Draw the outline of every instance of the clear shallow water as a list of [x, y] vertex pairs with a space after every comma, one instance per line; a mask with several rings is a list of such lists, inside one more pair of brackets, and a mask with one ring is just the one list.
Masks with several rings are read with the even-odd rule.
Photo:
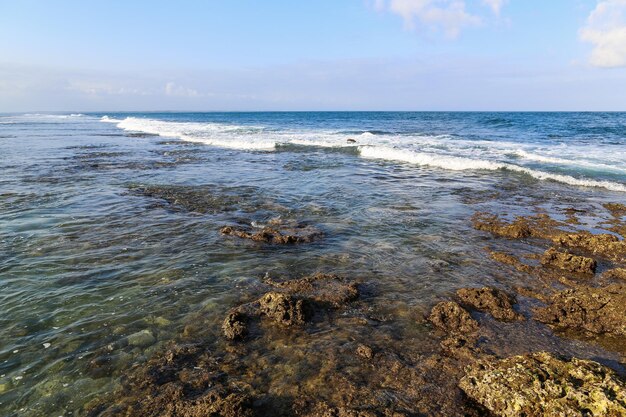
[[[427, 310], [429, 305], [457, 288], [477, 284], [515, 285], [521, 277], [501, 276], [482, 252], [482, 234], [471, 229], [469, 219], [478, 208], [510, 214], [534, 205], [549, 210], [626, 199], [626, 118], [626, 114], [616, 113], [306, 113], [112, 114], [79, 115], [0, 115], [0, 410], [2, 415], [80, 415], [86, 403], [113, 390], [127, 367], [144, 360], [167, 342], [182, 337], [190, 321], [203, 323], [199, 336], [218, 338], [220, 318], [266, 273], [295, 276], [323, 270], [361, 279], [371, 284], [371, 308], [379, 314]], [[310, 222], [325, 231], [325, 239], [307, 246], [272, 247], [220, 237], [218, 227], [235, 222], [265, 222], [276, 217]], [[128, 191], [135, 184], [204, 186], [223, 203], [220, 209], [202, 215], [172, 208]], [[147, 331], [155, 337], [151, 343], [131, 345], [127, 336]], [[396, 323], [396, 333], [419, 331], [408, 317]], [[588, 347], [562, 344], [554, 349], [576, 349], [592, 357], [605, 355]]]

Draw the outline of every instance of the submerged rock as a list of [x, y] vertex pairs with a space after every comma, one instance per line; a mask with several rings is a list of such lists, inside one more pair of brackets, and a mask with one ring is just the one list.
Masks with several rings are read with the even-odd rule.
[[626, 205], [619, 203], [607, 203], [602, 206], [605, 208], [615, 217], [621, 217], [625, 215], [626, 215]]
[[123, 382], [124, 389], [119, 396], [98, 405], [89, 411], [88, 416], [169, 416], [192, 417], [206, 416], [225, 417], [254, 417], [252, 398], [230, 387], [228, 377], [220, 371], [218, 362], [203, 346], [185, 345], [175, 346], [162, 353], [157, 354], [146, 363], [129, 371]]
[[228, 313], [222, 325], [222, 330], [225, 337], [231, 340], [235, 340], [242, 339], [248, 334], [248, 329], [247, 324], [248, 318], [246, 314], [242, 312], [234, 310]]
[[374, 354], [372, 349], [371, 347], [364, 344], [359, 344], [356, 350], [356, 354], [361, 357], [367, 359], [372, 359]]
[[132, 346], [141, 347], [146, 347], [150, 346], [156, 342], [156, 340], [152, 332], [148, 328], [128, 336], [128, 344]]
[[277, 292], [271, 292], [266, 294], [258, 301], [260, 314], [267, 317], [277, 323], [285, 326], [300, 325], [305, 323], [310, 315], [308, 306], [306, 300], [297, 298], [293, 296], [284, 294]]
[[526, 219], [522, 218], [517, 218], [513, 223], [506, 223], [502, 221], [495, 216], [492, 216], [480, 213], [473, 218], [473, 226], [478, 230], [489, 232], [497, 236], [515, 239], [531, 237], [532, 231]]
[[469, 313], [458, 304], [452, 301], [445, 301], [439, 303], [432, 309], [428, 319], [434, 326], [448, 333], [461, 333], [463, 334], [472, 333], [478, 330], [478, 323], [471, 317]]
[[543, 266], [555, 268], [571, 272], [587, 274], [594, 274], [597, 266], [596, 262], [594, 259], [582, 256], [578, 256], [568, 253], [560, 252], [553, 248], [549, 248], [544, 254], [541, 259], [541, 263]]
[[249, 325], [252, 320], [266, 319], [285, 327], [298, 326], [310, 321], [317, 313], [339, 308], [359, 297], [358, 285], [354, 282], [348, 282], [337, 275], [317, 273], [297, 279], [280, 281], [265, 276], [264, 283], [274, 288], [256, 301], [244, 304], [234, 308], [227, 315], [222, 326], [222, 330], [225, 337], [231, 340], [243, 339], [249, 332]]
[[485, 287], [481, 288], [465, 288], [459, 289], [456, 293], [462, 303], [468, 305], [477, 310], [490, 313], [495, 319], [505, 321], [513, 321], [522, 319], [522, 316], [517, 313], [513, 310], [513, 306], [516, 302], [514, 297], [499, 289], [490, 287]]
[[263, 198], [255, 187], [225, 187], [210, 185], [184, 186], [180, 185], [150, 185], [148, 186], [134, 186], [128, 187], [131, 193], [160, 200], [162, 205], [168, 208], [176, 210], [204, 214], [212, 214], [239, 210], [247, 212], [255, 211], [266, 206], [266, 201], [259, 201]]
[[302, 278], [280, 281], [267, 276], [265, 277], [264, 282], [275, 288], [285, 291], [291, 294], [297, 294], [304, 296], [320, 305], [329, 305], [330, 307], [337, 308], [349, 302], [356, 300], [359, 296], [358, 282], [349, 282], [335, 274], [316, 273]]
[[600, 255], [610, 259], [621, 261], [625, 261], [626, 251], [626, 243], [615, 235], [609, 234], [592, 234], [585, 231], [576, 233], [562, 233], [555, 235], [552, 239], [554, 243], [562, 246], [582, 249], [592, 253]]
[[603, 273], [603, 277], [613, 279], [617, 279], [626, 280], [626, 268], [615, 268], [608, 270]]
[[558, 292], [549, 299], [547, 307], [536, 309], [534, 318], [559, 330], [574, 330], [598, 334], [609, 334], [621, 336], [626, 336], [626, 316], [625, 312], [626, 300], [626, 284], [613, 284], [608, 286], [598, 288], [582, 286]]
[[253, 231], [246, 228], [231, 226], [221, 227], [220, 232], [225, 235], [234, 236], [259, 242], [274, 244], [285, 244], [308, 243], [322, 236], [321, 231], [306, 225], [298, 225], [298, 226], [282, 229], [281, 230], [270, 227], [265, 227], [258, 231]]
[[460, 381], [459, 386], [467, 396], [497, 416], [578, 416], [582, 415], [599, 416], [626, 416], [626, 385], [609, 369], [595, 362], [573, 358], [567, 362], [544, 352], [527, 355], [515, 356], [501, 360], [483, 360], [469, 367], [466, 374]]

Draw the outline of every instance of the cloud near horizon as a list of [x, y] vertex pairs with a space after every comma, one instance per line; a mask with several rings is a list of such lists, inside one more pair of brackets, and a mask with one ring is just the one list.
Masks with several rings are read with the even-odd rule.
[[626, 0], [601, 0], [588, 17], [585, 27], [581, 29], [579, 34], [581, 39], [594, 45], [589, 61], [593, 66], [607, 68], [626, 67]]

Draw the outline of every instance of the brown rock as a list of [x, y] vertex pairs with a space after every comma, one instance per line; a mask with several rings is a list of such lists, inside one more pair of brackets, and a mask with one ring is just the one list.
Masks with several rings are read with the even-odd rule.
[[220, 232], [225, 235], [235, 236], [240, 238], [249, 239], [254, 241], [272, 244], [285, 244], [308, 243], [320, 237], [322, 233], [318, 230], [306, 225], [300, 225], [295, 227], [287, 228], [280, 230], [270, 227], [266, 227], [258, 231], [252, 231], [247, 228], [231, 226], [221, 227]]
[[575, 330], [598, 334], [609, 334], [621, 336], [626, 336], [626, 316], [625, 312], [626, 300], [626, 284], [613, 284], [606, 287], [597, 288], [581, 286], [559, 292], [552, 296], [547, 307], [536, 309], [534, 318], [559, 330]]
[[260, 313], [275, 322], [285, 326], [300, 325], [306, 322], [310, 316], [310, 312], [306, 300], [281, 293], [275, 292], [269, 292], [262, 297], [259, 301], [259, 309]]
[[484, 360], [470, 366], [458, 385], [468, 397], [484, 407], [495, 416], [512, 417], [535, 416], [626, 416], [626, 385], [609, 369], [595, 362], [573, 358], [567, 362], [544, 352], [527, 355], [515, 356], [501, 360]]
[[334, 274], [330, 274], [316, 273], [302, 278], [280, 281], [267, 276], [264, 280], [265, 283], [294, 295], [308, 298], [318, 304], [329, 305], [336, 308], [355, 300], [359, 297], [359, 290], [357, 282], [349, 282]]
[[559, 245], [574, 248], [578, 248], [612, 259], [623, 261], [626, 254], [626, 244], [615, 235], [607, 234], [599, 234], [595, 235], [585, 231], [576, 233], [561, 233], [552, 237], [553, 242]]
[[519, 320], [523, 317], [513, 310], [513, 305], [516, 301], [514, 297], [501, 290], [489, 287], [482, 288], [465, 288], [459, 289], [456, 293], [462, 303], [470, 306], [474, 309], [490, 313], [496, 320], [509, 321]]
[[607, 203], [603, 205], [608, 211], [610, 211], [613, 216], [618, 218], [623, 216], [626, 215], [626, 205], [618, 203]]
[[490, 216], [483, 214], [479, 214], [473, 218], [473, 226], [478, 230], [487, 231], [497, 236], [515, 239], [530, 237], [532, 235], [532, 231], [526, 219], [522, 218], [517, 218], [513, 223], [506, 223], [500, 220], [495, 216]]
[[602, 275], [607, 278], [613, 279], [617, 279], [626, 280], [626, 268], [614, 268], [604, 272]]
[[363, 344], [359, 344], [356, 350], [357, 355], [366, 359], [372, 359], [373, 357], [373, 352], [372, 348], [368, 346]]
[[457, 303], [450, 301], [445, 301], [439, 303], [432, 309], [428, 319], [434, 326], [448, 333], [472, 333], [478, 330], [478, 324], [475, 320], [471, 318], [470, 314]]
[[566, 271], [587, 274], [594, 274], [597, 266], [596, 262], [594, 259], [582, 256], [578, 256], [568, 253], [560, 252], [553, 248], [549, 248], [544, 254], [541, 259], [541, 263], [543, 266], [561, 269]]
[[239, 311], [235, 310], [228, 313], [222, 325], [222, 330], [226, 338], [233, 340], [243, 339], [247, 335], [248, 331], [247, 325], [248, 317], [243, 313]]

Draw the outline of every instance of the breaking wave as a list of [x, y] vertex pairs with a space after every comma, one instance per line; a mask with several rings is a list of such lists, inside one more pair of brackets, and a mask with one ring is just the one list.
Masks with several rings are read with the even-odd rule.
[[[539, 180], [550, 180], [575, 186], [600, 187], [613, 191], [626, 192], [626, 184], [613, 181], [586, 178], [575, 168], [582, 168], [592, 171], [613, 173], [626, 171], [626, 167], [606, 164], [575, 155], [569, 158], [538, 154], [528, 150], [520, 149], [521, 144], [514, 142], [495, 142], [479, 140], [465, 140], [461, 138], [444, 136], [394, 135], [389, 132], [357, 131], [345, 131], [341, 132], [320, 130], [267, 129], [263, 127], [220, 123], [166, 121], [146, 118], [130, 117], [119, 119], [103, 116], [100, 120], [104, 122], [115, 123], [118, 128], [131, 132], [139, 132], [162, 136], [173, 137], [186, 141], [195, 142], [223, 148], [257, 151], [295, 150], [302, 151], [305, 147], [344, 149], [346, 154], [355, 154], [365, 158], [395, 161], [453, 171], [465, 171], [469, 170], [492, 171], [504, 170], [528, 175]], [[550, 172], [555, 169], [571, 169], [576, 176]], [[525, 166], [523, 161], [530, 161], [532, 166]], [[543, 164], [536, 168], [537, 163]]]

